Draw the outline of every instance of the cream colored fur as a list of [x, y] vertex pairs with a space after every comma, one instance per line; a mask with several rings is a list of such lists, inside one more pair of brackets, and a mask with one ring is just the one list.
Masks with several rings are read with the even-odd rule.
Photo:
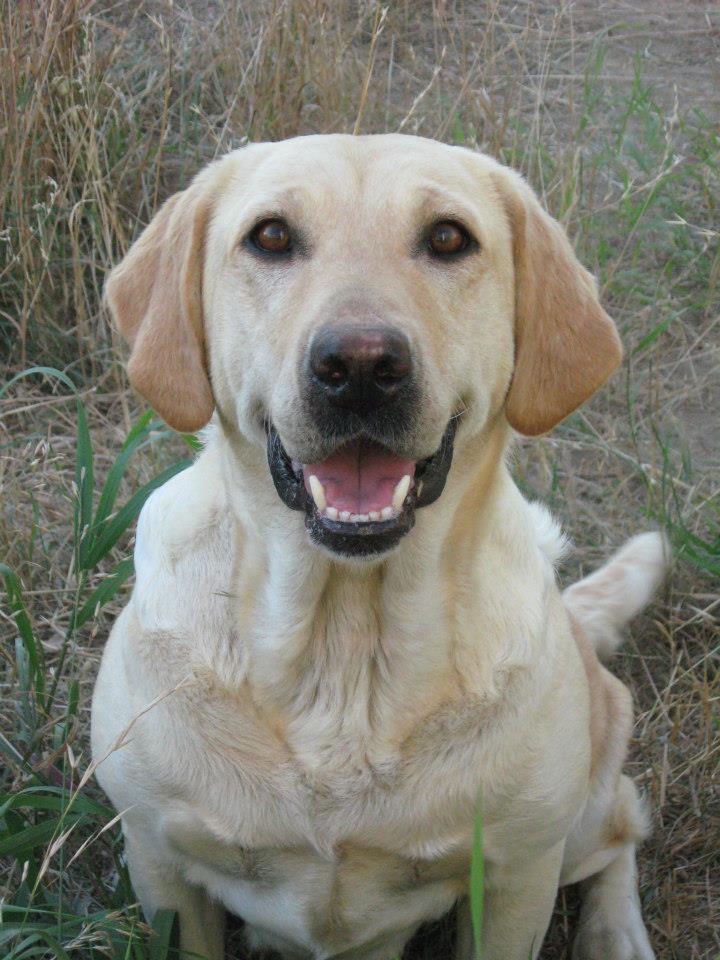
[[[593, 391], [619, 360], [616, 334], [562, 234], [517, 176], [480, 155], [411, 137], [321, 137], [247, 147], [207, 169], [182, 199], [167, 207], [112, 276], [107, 292], [112, 311], [132, 345], [131, 377], [170, 422], [186, 430], [207, 421], [209, 395], [217, 410], [197, 463], [152, 494], [137, 525], [136, 586], [107, 643], [93, 702], [93, 746], [98, 778], [122, 816], [129, 867], [146, 916], [163, 907], [179, 910], [183, 949], [222, 960], [224, 910], [244, 918], [250, 945], [276, 948], [289, 957], [391, 960], [423, 921], [441, 916], [458, 901], [458, 959], [473, 957], [467, 894], [472, 831], [478, 800], [482, 802], [487, 880], [483, 960], [522, 960], [538, 956], [559, 883], [582, 881], [587, 889], [575, 955], [580, 960], [652, 960], [637, 900], [634, 847], [646, 828], [635, 789], [621, 771], [632, 721], [629, 693], [596, 659], [616, 645], [617, 631], [649, 600], [664, 567], [662, 540], [648, 534], [561, 598], [554, 571], [565, 541], [545, 509], [522, 499], [504, 463], [512, 424], [530, 434], [546, 429]], [[391, 318], [406, 331], [423, 364], [423, 398], [407, 449], [415, 460], [433, 453], [459, 400], [464, 412], [447, 486], [439, 502], [418, 512], [416, 526], [393, 553], [372, 561], [342, 561], [311, 546], [300, 514], [288, 510], [274, 492], [265, 457], [262, 417], [270, 416], [290, 454], [313, 443], [298, 403], [298, 360], [317, 324], [366, 312]], [[301, 222], [315, 245], [307, 263], [278, 275], [244, 251], [241, 240], [255, 219], [280, 213]], [[470, 222], [482, 241], [481, 259], [446, 270], [411, 254], [411, 240], [429, 219], [452, 214]]]

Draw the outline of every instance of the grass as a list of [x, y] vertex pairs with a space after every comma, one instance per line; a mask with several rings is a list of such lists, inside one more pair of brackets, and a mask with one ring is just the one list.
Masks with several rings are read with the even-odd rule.
[[469, 888], [469, 894], [472, 928], [476, 960], [482, 960], [482, 937], [484, 910], [484, 861], [483, 822], [481, 798], [478, 798], [478, 802], [474, 826]]
[[[114, 815], [92, 780], [87, 737], [91, 688], [104, 638], [127, 592], [131, 572], [132, 522], [149, 487], [188, 458], [188, 445], [145, 414], [127, 390], [115, 336], [100, 305], [103, 278], [159, 204], [210, 158], [248, 139], [277, 138], [306, 132], [403, 130], [479, 147], [522, 170], [569, 231], [584, 262], [595, 271], [627, 348], [624, 369], [592, 403], [547, 438], [519, 446], [515, 473], [525, 492], [550, 503], [577, 545], [562, 578], [588, 570], [634, 531], [662, 525], [673, 539], [677, 563], [664, 597], [636, 627], [614, 667], [635, 692], [637, 719], [629, 769], [648, 799], [655, 832], [640, 852], [641, 891], [652, 939], [660, 960], [716, 960], [720, 952], [717, 772], [720, 527], [717, 415], [720, 301], [718, 96], [706, 66], [716, 57], [720, 15], [714, 6], [610, 2], [606, 4], [425, 0], [358, 4], [343, 0], [265, 0], [258, 2], [100, 4], [97, 0], [35, 4], [0, 0], [0, 278], [0, 562], [5, 591], [0, 604], [0, 792], [0, 952], [7, 957], [158, 958], [173, 955], [172, 917], [160, 916], [152, 937], [133, 901]], [[569, 958], [576, 897], [561, 892], [543, 960]], [[450, 956], [447, 925], [423, 931], [405, 954], [414, 958]]]

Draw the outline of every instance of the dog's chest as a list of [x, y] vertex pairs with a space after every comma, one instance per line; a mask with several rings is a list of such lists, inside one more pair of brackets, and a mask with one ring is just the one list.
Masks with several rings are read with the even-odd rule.
[[443, 915], [464, 890], [470, 864], [465, 850], [433, 858], [405, 857], [384, 849], [363, 846], [346, 840], [322, 851], [308, 845], [248, 847], [221, 842], [201, 826], [176, 822], [166, 822], [165, 835], [189, 880], [204, 887], [230, 911], [242, 917], [252, 930], [258, 946], [272, 947], [293, 953], [299, 949], [319, 958], [385, 940], [425, 920]]
[[[420, 781], [411, 764], [388, 759], [384, 770], [346, 769], [322, 775], [298, 763], [278, 764], [273, 775], [254, 780], [251, 788], [236, 793], [237, 806], [232, 817], [227, 803], [233, 789], [229, 783], [213, 785], [214, 800], [224, 796], [225, 809], [206, 803], [178, 808], [163, 818], [164, 839], [191, 882], [202, 886], [250, 925], [257, 945], [322, 957], [388, 942], [424, 921], [443, 915], [466, 889], [469, 867], [471, 805], [452, 814], [447, 805], [442, 812], [421, 801], [418, 792]], [[437, 794], [425, 781], [426, 794]]]
[[440, 706], [416, 724], [402, 740], [389, 740], [383, 727], [377, 732], [360, 723], [344, 725], [329, 721], [327, 729], [311, 717], [281, 728], [266, 713], [236, 700], [205, 698], [201, 709], [195, 708], [203, 694], [200, 690], [176, 714], [174, 757], [186, 757], [195, 775], [188, 779], [184, 765], [164, 764], [153, 740], [145, 763], [162, 774], [158, 795], [196, 814], [208, 832], [245, 848], [264, 846], [288, 848], [305, 846], [333, 856], [338, 846], [348, 842], [368, 848], [385, 849], [406, 857], [425, 856], [427, 850], [447, 851], [469, 830], [488, 749], [494, 749], [483, 730], [491, 711], [477, 698], [466, 696]]
[[[162, 793], [175, 799], [162, 805], [161, 828], [166, 846], [192, 883], [201, 885], [253, 928], [259, 943], [289, 952], [299, 947], [313, 957], [327, 956], [389, 938], [445, 913], [466, 887], [478, 775], [467, 777], [470, 767], [479, 771], [477, 749], [483, 709], [466, 700], [435, 713], [396, 749], [381, 748], [372, 737], [365, 743], [374, 759], [348, 754], [341, 743], [319, 764], [308, 764], [313, 726], [300, 726], [290, 741], [275, 735], [266, 717], [236, 702], [231, 712], [227, 704], [207, 699], [202, 716], [194, 711], [194, 723], [207, 722], [196, 732], [205, 752], [193, 760], [194, 780], [203, 790], [193, 795], [192, 784], [176, 784]], [[456, 749], [447, 750], [450, 735]], [[185, 738], [185, 750], [195, 738]]]
[[[384, 663], [394, 687], [362, 648], [368, 621], [358, 613], [354, 618], [355, 630], [331, 645], [325, 632], [325, 656], [285, 662], [276, 648], [273, 673], [265, 690], [247, 678], [236, 688], [201, 683], [175, 715], [176, 756], [186, 756], [193, 743], [191, 783], [173, 765], [160, 793], [166, 797], [183, 798], [180, 818], [166, 817], [169, 842], [190, 869], [212, 872], [229, 857], [229, 874], [236, 879], [246, 856], [267, 865], [290, 855], [289, 872], [299, 878], [292, 899], [300, 904], [305, 884], [333, 889], [338, 882], [348, 892], [363, 877], [373, 876], [372, 887], [384, 890], [384, 876], [395, 876], [404, 897], [416, 898], [430, 870], [434, 883], [450, 882], [456, 898], [458, 878], [465, 882], [475, 808], [483, 776], [498, 748], [497, 736], [486, 731], [499, 728], [499, 698], [490, 702], [442, 681], [447, 666], [438, 659], [409, 657], [407, 665]], [[263, 899], [268, 892], [251, 869], [237, 880], [237, 888]], [[284, 694], [292, 691], [291, 706], [273, 707], [273, 698]], [[438, 880], [448, 856], [455, 875]], [[158, 770], [163, 758], [147, 757], [147, 765]], [[347, 613], [356, 597], [334, 605]], [[419, 629], [436, 628], [428, 616]], [[313, 649], [306, 640], [299, 650]], [[192, 784], [203, 787], [194, 794]]]
[[[322, 616], [304, 616], [296, 603], [269, 603], [268, 598], [244, 605], [242, 589], [183, 592], [178, 587], [182, 571], [176, 561], [171, 582], [178, 601], [162, 628], [194, 637], [211, 637], [191, 669], [196, 679], [167, 702], [167, 736], [159, 743], [149, 726], [142, 768], [157, 771], [155, 803], [166, 848], [191, 881], [200, 885], [262, 933], [262, 944], [290, 951], [293, 946], [320, 958], [382, 941], [446, 912], [467, 884], [474, 813], [485, 770], [494, 770], [493, 789], [510, 793], [516, 764], [496, 688], [492, 704], [472, 695], [459, 696], [443, 678], [451, 674], [445, 653], [448, 624], [432, 589], [391, 617], [374, 580], [324, 585]], [[216, 550], [207, 563], [207, 583], [222, 582]], [[386, 633], [377, 637], [380, 619]]]

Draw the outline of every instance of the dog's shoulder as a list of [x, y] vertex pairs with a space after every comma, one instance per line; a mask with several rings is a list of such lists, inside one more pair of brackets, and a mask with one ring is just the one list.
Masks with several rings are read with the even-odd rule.
[[225, 490], [222, 480], [219, 453], [215, 446], [208, 445], [189, 468], [179, 473], [153, 492], [142, 509], [138, 523], [135, 553], [136, 566], [139, 572], [147, 562], [151, 564], [161, 559], [170, 563], [176, 562], [189, 554], [196, 555], [220, 536], [228, 514]]
[[218, 451], [211, 445], [204, 450], [193, 465], [175, 476], [152, 494], [143, 508], [138, 522], [135, 551], [136, 584], [132, 599], [135, 615], [144, 630], [160, 630], [185, 636], [203, 621], [205, 626], [219, 626], [218, 619], [225, 617], [225, 597], [232, 569], [234, 550], [234, 532], [222, 478]]

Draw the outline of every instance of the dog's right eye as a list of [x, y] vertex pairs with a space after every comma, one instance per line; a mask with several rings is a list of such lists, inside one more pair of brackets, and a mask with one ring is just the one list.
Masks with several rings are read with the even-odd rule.
[[434, 224], [427, 235], [427, 245], [431, 254], [438, 258], [451, 259], [471, 248], [474, 241], [468, 231], [460, 224], [454, 221], [444, 220]]
[[292, 248], [292, 239], [289, 227], [282, 219], [270, 219], [260, 223], [254, 228], [249, 237], [251, 243], [257, 248], [265, 253], [278, 254], [288, 254]]

